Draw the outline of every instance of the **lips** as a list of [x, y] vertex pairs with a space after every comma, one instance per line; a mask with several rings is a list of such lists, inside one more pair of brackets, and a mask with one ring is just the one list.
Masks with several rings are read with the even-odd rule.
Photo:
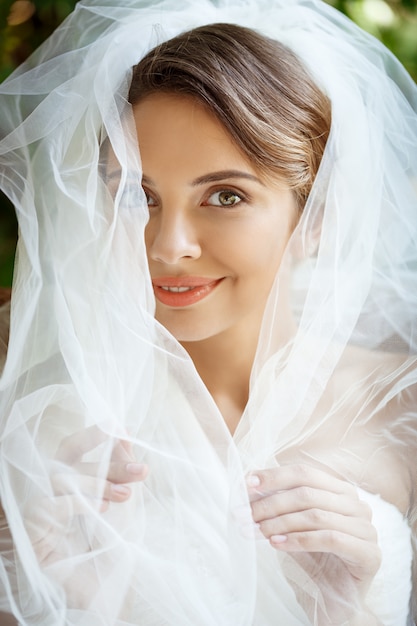
[[214, 279], [205, 277], [191, 276], [177, 277], [167, 276], [152, 279], [155, 296], [158, 301], [167, 306], [176, 307], [184, 307], [189, 306], [198, 302], [213, 292], [222, 279]]

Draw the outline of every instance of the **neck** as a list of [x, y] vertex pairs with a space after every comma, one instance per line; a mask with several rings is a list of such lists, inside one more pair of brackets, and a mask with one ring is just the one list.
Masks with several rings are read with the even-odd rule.
[[220, 335], [203, 341], [184, 343], [184, 347], [190, 355], [200, 376], [217, 405], [229, 429], [233, 433], [238, 423], [246, 405], [249, 393], [249, 382], [256, 346], [246, 338], [241, 337], [234, 339], [230, 337], [225, 338]]
[[246, 328], [244, 332], [237, 328], [198, 342], [183, 342], [183, 346], [191, 357], [200, 376], [217, 405], [231, 433], [235, 430], [247, 403], [249, 394], [249, 382], [258, 339], [258, 332], [248, 333]]
[[[218, 407], [231, 433], [235, 431], [249, 398], [249, 385], [252, 368], [258, 343], [262, 317], [263, 313], [254, 315], [251, 319], [242, 320], [240, 324], [208, 338], [200, 341], [181, 342], [183, 346], [190, 356], [200, 376]], [[287, 290], [282, 290], [279, 297], [279, 304], [275, 302], [275, 317], [279, 316], [279, 323], [275, 329], [273, 342], [275, 350], [284, 345], [294, 333], [296, 329], [289, 302]]]

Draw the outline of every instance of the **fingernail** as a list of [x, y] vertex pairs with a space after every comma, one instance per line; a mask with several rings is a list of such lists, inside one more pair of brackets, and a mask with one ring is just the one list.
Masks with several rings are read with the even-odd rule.
[[276, 544], [281, 544], [285, 542], [286, 542], [288, 537], [285, 535], [274, 535], [270, 537], [270, 539], [271, 543]]
[[118, 495], [125, 496], [130, 494], [130, 489], [127, 487], [123, 485], [117, 484], [112, 484], [111, 488], [112, 492]]
[[253, 474], [251, 474], [246, 478], [246, 482], [249, 487], [256, 487], [260, 485], [260, 479], [257, 475]]
[[126, 466], [126, 471], [131, 474], [136, 475], [142, 474], [143, 473], [145, 469], [145, 465], [144, 464], [134, 463], [128, 463]]

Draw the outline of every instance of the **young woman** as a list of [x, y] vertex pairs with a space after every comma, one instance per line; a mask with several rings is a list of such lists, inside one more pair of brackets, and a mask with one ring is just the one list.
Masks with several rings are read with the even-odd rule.
[[326, 5], [315, 2], [246, 2], [170, 6], [170, 2], [82, 3], [32, 61], [3, 85], [5, 188], [17, 206], [21, 235], [13, 291], [8, 354], [2, 377], [2, 473], [2, 608], [22, 624], [225, 625], [378, 624], [404, 626], [411, 620], [416, 430], [416, 179], [417, 123], [415, 86], [385, 49]]

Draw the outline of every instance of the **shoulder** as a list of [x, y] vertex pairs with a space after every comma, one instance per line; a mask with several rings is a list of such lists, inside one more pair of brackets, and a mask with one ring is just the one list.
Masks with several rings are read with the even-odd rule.
[[[303, 445], [309, 447], [309, 453], [332, 468], [341, 476], [371, 493], [377, 494], [400, 510], [403, 515], [412, 508], [417, 511], [417, 504], [414, 500], [414, 485], [417, 478], [417, 424], [415, 408], [417, 404], [417, 358], [406, 353], [372, 350], [349, 345], [344, 351], [322, 397], [322, 401], [316, 408], [313, 419], [322, 421], [311, 439]], [[332, 419], [322, 419], [325, 414]]]
[[350, 345], [344, 352], [341, 361], [342, 369], [359, 371], [362, 376], [372, 377], [376, 378], [383, 372], [396, 372], [401, 376], [405, 372], [417, 367], [417, 363], [415, 355], [410, 357], [408, 349], [404, 352], [398, 351], [371, 350], [367, 348]]
[[404, 420], [406, 416], [415, 415], [415, 408], [417, 400], [417, 355], [411, 355], [407, 352], [394, 352], [353, 347], [349, 347], [345, 351], [340, 363], [334, 383], [338, 387], [348, 389], [355, 388], [356, 397], [366, 413], [361, 416], [367, 419], [372, 415], [381, 427], [383, 423], [387, 425], [400, 419]]
[[[359, 400], [354, 412], [358, 417], [357, 428], [353, 427], [353, 435], [360, 438], [364, 450], [369, 452], [364, 454], [363, 473], [364, 483], [373, 487], [386, 500], [392, 503], [404, 513], [416, 508], [414, 484], [417, 479], [417, 465], [415, 461], [417, 450], [417, 424], [415, 407], [417, 406], [417, 356], [398, 352], [370, 351], [359, 348], [352, 348], [351, 352], [346, 355], [345, 370], [348, 380], [356, 384], [356, 394]], [[356, 380], [353, 371], [357, 376]]]

